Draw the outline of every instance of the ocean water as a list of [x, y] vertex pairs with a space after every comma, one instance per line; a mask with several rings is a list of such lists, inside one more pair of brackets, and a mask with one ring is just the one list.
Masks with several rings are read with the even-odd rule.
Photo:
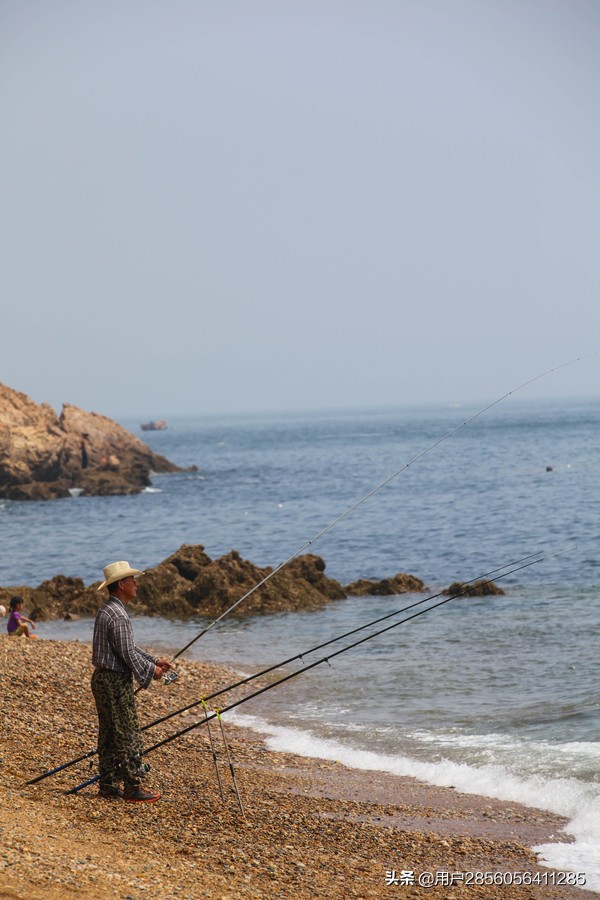
[[[433, 610], [433, 600], [321, 651], [309, 652], [323, 642], [422, 600], [422, 596], [347, 598], [315, 612], [224, 619], [187, 652], [190, 657], [225, 662], [247, 674], [302, 653], [305, 657], [269, 677], [289, 674], [393, 622], [395, 627], [300, 674], [232, 711], [231, 717], [266, 734], [272, 747], [384, 771], [554, 811], [567, 817], [573, 842], [538, 847], [549, 866], [585, 873], [589, 889], [600, 890], [600, 598], [599, 545], [600, 403], [586, 400], [528, 402], [510, 398], [433, 447], [441, 438], [478, 411], [474, 408], [410, 408], [315, 414], [170, 420], [168, 431], [142, 435], [152, 447], [182, 465], [198, 464], [200, 472], [155, 477], [151, 489], [135, 497], [76, 498], [48, 503], [0, 503], [0, 585], [37, 584], [59, 572], [97, 581], [105, 563], [121, 557], [142, 568], [157, 564], [183, 543], [202, 543], [213, 558], [234, 548], [257, 564], [275, 566], [288, 559], [395, 472], [392, 479], [309, 546], [326, 560], [328, 574], [345, 583], [360, 577], [381, 578], [403, 570], [424, 579], [432, 596], [453, 581], [477, 579], [498, 568], [508, 571], [530, 554], [532, 564], [498, 580], [506, 595], [483, 598], [457, 598]], [[187, 643], [207, 622], [138, 618], [135, 625], [138, 641], [172, 653]], [[40, 623], [41, 637], [91, 639], [91, 621]], [[421, 609], [427, 610], [412, 621], [401, 621]], [[122, 422], [137, 434], [140, 423]]]

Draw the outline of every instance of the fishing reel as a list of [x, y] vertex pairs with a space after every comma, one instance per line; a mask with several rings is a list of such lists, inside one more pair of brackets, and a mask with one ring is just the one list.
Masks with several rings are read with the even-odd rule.
[[179, 675], [177, 671], [173, 670], [163, 674], [162, 678], [164, 685], [168, 686], [178, 679]]

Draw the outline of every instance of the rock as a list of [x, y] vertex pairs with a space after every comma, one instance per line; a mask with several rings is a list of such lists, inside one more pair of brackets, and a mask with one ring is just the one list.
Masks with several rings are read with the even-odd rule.
[[452, 583], [447, 589], [441, 592], [446, 595], [474, 596], [505, 595], [504, 590], [488, 580], [480, 580], [469, 584], [465, 584], [457, 582]]
[[242, 558], [237, 551], [233, 551], [201, 568], [185, 595], [196, 613], [213, 616], [221, 613], [267, 577], [267, 582], [251, 594], [240, 608], [239, 614], [261, 613], [287, 610], [320, 608], [330, 599], [342, 599], [345, 595], [340, 585], [324, 575], [325, 563], [320, 557], [309, 554], [294, 560], [274, 575], [271, 567], [261, 568]]
[[367, 579], [361, 579], [350, 584], [346, 585], [344, 589], [347, 595], [358, 596], [385, 596], [424, 591], [425, 586], [424, 582], [414, 576], [403, 573], [398, 573], [395, 576], [378, 581]]
[[211, 563], [211, 558], [205, 553], [203, 545], [182, 545], [178, 550], [164, 561], [161, 565], [166, 566], [172, 564], [180, 575], [187, 580], [192, 581], [197, 577], [203, 567]]
[[71, 494], [104, 495], [137, 493], [150, 484], [150, 474], [181, 471], [182, 469], [154, 452], [135, 436], [112, 420], [94, 412], [88, 413], [70, 404], [64, 404], [59, 417], [47, 403], [36, 404], [26, 395], [0, 384], [0, 497], [16, 500], [37, 500], [67, 497]]
[[[138, 594], [130, 605], [131, 613], [186, 618], [197, 615], [216, 618], [248, 593], [248, 597], [230, 614], [237, 616], [293, 610], [315, 610], [331, 601], [346, 598], [348, 591], [335, 580], [325, 575], [325, 562], [318, 555], [306, 554], [293, 560], [277, 573], [270, 567], [261, 568], [244, 559], [234, 550], [214, 561], [205, 553], [203, 545], [182, 545], [177, 551], [155, 567], [148, 569], [138, 582]], [[21, 596], [30, 617], [37, 620], [63, 618], [67, 620], [82, 616], [93, 616], [106, 597], [106, 591], [98, 592], [99, 580], [86, 588], [81, 578], [58, 575], [36, 587], [0, 587], [0, 602], [7, 606], [13, 594]], [[412, 576], [397, 576], [380, 582], [360, 581], [371, 586], [379, 584], [394, 585], [396, 594], [400, 584], [410, 584], [409, 590], [422, 589], [422, 582]], [[268, 580], [259, 588], [255, 587], [264, 579]]]
[[293, 579], [301, 579], [309, 584], [326, 597], [330, 599], [344, 599], [347, 595], [347, 591], [335, 580], [324, 575], [325, 563], [322, 558], [314, 554], [307, 554], [298, 557], [288, 564], [282, 572]]
[[[144, 577], [138, 580], [138, 593], [135, 599], [131, 604], [132, 611], [149, 615], [161, 615], [185, 618], [193, 614], [194, 610], [187, 600], [185, 595], [191, 582], [178, 571], [174, 564], [166, 560], [155, 568], [147, 569]], [[98, 595], [104, 601], [105, 591]]]

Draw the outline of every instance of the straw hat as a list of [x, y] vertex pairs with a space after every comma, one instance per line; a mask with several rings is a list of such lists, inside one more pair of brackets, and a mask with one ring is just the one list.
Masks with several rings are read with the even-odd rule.
[[126, 578], [130, 576], [137, 576], [145, 574], [145, 573], [137, 569], [132, 568], [128, 562], [124, 561], [117, 561], [106, 566], [103, 570], [105, 580], [100, 585], [97, 590], [99, 591], [108, 586], [118, 581]]

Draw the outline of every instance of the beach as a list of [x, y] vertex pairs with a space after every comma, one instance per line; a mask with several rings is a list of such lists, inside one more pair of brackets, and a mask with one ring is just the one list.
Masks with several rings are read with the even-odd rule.
[[[0, 785], [1, 809], [0, 898], [140, 898], [151, 893], [174, 898], [350, 897], [355, 898], [561, 898], [573, 900], [600, 896], [565, 882], [565, 875], [540, 865], [532, 846], [569, 839], [560, 831], [567, 821], [553, 814], [386, 774], [346, 768], [342, 764], [269, 751], [259, 734], [231, 725], [223, 715], [226, 745], [214, 720], [212, 730], [223, 789], [222, 798], [205, 724], [145, 757], [152, 766], [146, 784], [163, 792], [158, 803], [138, 805], [99, 799], [94, 784], [71, 796], [64, 792], [96, 774], [94, 757], [31, 786], [26, 781], [95, 747], [96, 715], [89, 684], [91, 674], [90, 647], [86, 643], [20, 639], [0, 635], [0, 669], [3, 717], [0, 732]], [[137, 696], [142, 725], [238, 679], [232, 672], [217, 665], [183, 660], [178, 681], [168, 687], [157, 683]], [[202, 718], [201, 706], [145, 732], [146, 747]], [[433, 880], [431, 888], [418, 882]]]

